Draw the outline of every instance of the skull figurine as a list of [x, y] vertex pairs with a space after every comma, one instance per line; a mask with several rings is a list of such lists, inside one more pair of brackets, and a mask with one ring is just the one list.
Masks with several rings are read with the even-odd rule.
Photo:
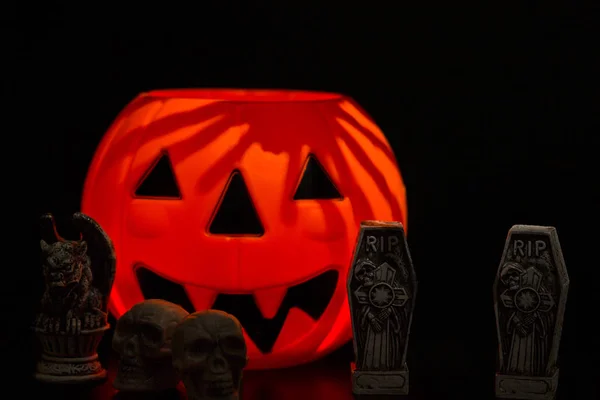
[[231, 400], [238, 399], [242, 376], [242, 371], [247, 363], [247, 350], [240, 323], [234, 316], [217, 310], [205, 310], [188, 315], [177, 327], [173, 337], [173, 365], [182, 378], [189, 399], [196, 400]]
[[178, 305], [162, 300], [145, 300], [135, 305], [118, 320], [112, 343], [113, 349], [120, 355], [120, 359], [117, 375], [113, 384], [116, 389], [126, 391], [160, 391], [175, 387], [180, 380], [172, 365], [171, 341], [177, 324], [187, 316], [188, 312]]
[[520, 275], [525, 271], [520, 264], [515, 262], [508, 262], [503, 265], [500, 274], [500, 279], [503, 284], [507, 286], [509, 290], [518, 290], [520, 283]]

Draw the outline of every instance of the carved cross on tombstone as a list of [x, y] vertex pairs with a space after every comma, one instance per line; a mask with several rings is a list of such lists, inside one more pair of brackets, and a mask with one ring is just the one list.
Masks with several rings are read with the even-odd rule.
[[408, 249], [402, 224], [395, 222], [363, 221], [361, 227], [352, 265], [348, 277], [348, 291], [354, 341], [355, 360], [352, 377], [353, 391], [356, 395], [395, 395], [408, 393], [408, 369], [406, 365], [406, 353], [416, 291], [416, 277]]
[[496, 394], [498, 398], [521, 399], [551, 399], [555, 397], [558, 380], [558, 368], [556, 364], [561, 334], [569, 280], [555, 228], [535, 226], [517, 225], [510, 229], [494, 286], [494, 297], [499, 345], [499, 368], [496, 378]]
[[355, 291], [355, 295], [359, 304], [370, 305], [375, 308], [381, 309], [385, 309], [391, 306], [401, 307], [405, 305], [408, 300], [408, 296], [404, 287], [396, 287], [397, 283], [395, 279], [396, 271], [385, 261], [380, 267], [374, 267], [374, 277], [373, 284], [368, 287], [362, 285]]

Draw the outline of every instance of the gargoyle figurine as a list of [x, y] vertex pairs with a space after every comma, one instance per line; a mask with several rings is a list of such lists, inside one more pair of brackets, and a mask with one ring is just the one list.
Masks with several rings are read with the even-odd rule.
[[106, 373], [97, 361], [96, 348], [104, 332], [108, 329], [107, 318], [107, 307], [108, 297], [115, 277], [116, 258], [111, 240], [97, 223], [87, 215], [77, 212], [73, 216], [73, 223], [81, 234], [80, 240], [65, 240], [57, 232], [53, 216], [49, 213], [41, 217], [42, 238], [41, 242], [43, 274], [45, 283], [45, 288], [41, 301], [41, 309], [36, 318], [35, 329], [43, 347], [42, 359], [38, 364], [37, 378], [44, 380], [68, 382], [104, 377]]
[[[80, 333], [82, 329], [92, 329], [102, 327], [107, 323], [106, 300], [114, 278], [116, 261], [111, 241], [95, 221], [80, 212], [73, 215], [73, 221], [82, 233], [81, 240], [64, 240], [57, 232], [52, 214], [43, 215], [41, 220], [44, 239], [41, 240], [41, 246], [44, 257], [43, 268], [45, 289], [41, 302], [41, 312], [38, 316], [36, 326], [47, 332], [59, 332], [63, 331], [75, 334]], [[88, 242], [97, 247], [95, 257], [102, 255], [106, 258], [100, 265], [92, 264], [92, 259], [88, 252]], [[91, 268], [96, 269], [96, 280]]]

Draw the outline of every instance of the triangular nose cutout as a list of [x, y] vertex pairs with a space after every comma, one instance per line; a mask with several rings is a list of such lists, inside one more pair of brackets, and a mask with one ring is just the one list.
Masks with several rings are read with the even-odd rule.
[[226, 235], [235, 236], [239, 235], [260, 236], [264, 234], [264, 230], [250, 196], [248, 189], [240, 172], [236, 170], [232, 174], [226, 187], [223, 195], [209, 228], [209, 233], [217, 235]]

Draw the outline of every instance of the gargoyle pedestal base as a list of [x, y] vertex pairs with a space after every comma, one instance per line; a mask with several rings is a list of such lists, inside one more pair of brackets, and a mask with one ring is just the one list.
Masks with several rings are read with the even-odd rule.
[[35, 378], [40, 381], [50, 383], [84, 383], [106, 379], [107, 373], [98, 360], [97, 348], [105, 331], [109, 329], [108, 323], [105, 327], [82, 331], [77, 335], [65, 333], [46, 333], [36, 328], [36, 332], [42, 346], [42, 353], [36, 367]]
[[354, 394], [358, 396], [367, 395], [407, 395], [409, 392], [409, 373], [407, 365], [403, 370], [393, 371], [363, 371], [355, 369], [355, 365], [353, 362], [351, 366], [352, 372], [352, 390]]
[[557, 369], [553, 375], [549, 377], [517, 376], [511, 375], [497, 374], [495, 379], [496, 393], [496, 398], [507, 399], [536, 400], [553, 400], [556, 395], [556, 391], [558, 384], [559, 371]]

